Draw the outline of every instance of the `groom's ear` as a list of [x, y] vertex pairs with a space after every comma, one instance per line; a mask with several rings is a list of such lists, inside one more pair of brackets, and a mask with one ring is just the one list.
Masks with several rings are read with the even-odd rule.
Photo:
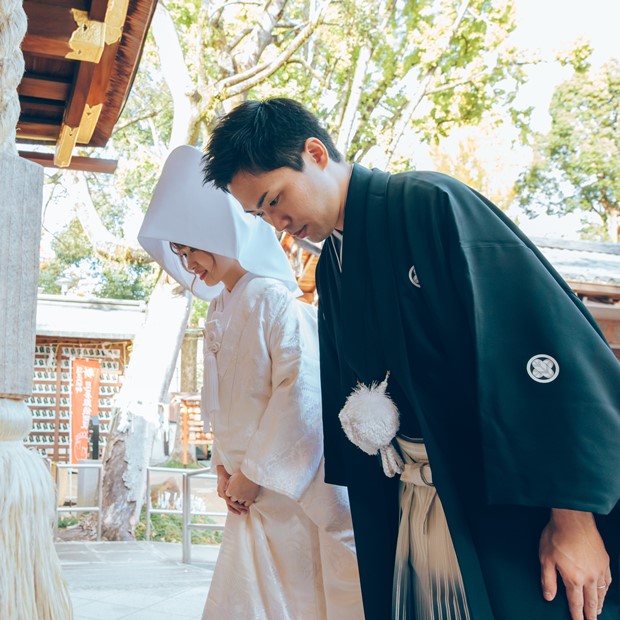
[[312, 160], [322, 168], [322, 169], [326, 167], [329, 161], [329, 154], [325, 146], [322, 141], [314, 137], [310, 137], [305, 141], [304, 148], [304, 152], [308, 154]]

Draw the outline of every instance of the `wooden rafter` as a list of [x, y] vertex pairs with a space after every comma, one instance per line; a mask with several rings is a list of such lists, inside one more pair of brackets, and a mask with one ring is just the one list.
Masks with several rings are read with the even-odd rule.
[[[117, 160], [87, 157], [73, 156], [69, 165], [66, 169], [111, 174], [115, 172], [118, 162]], [[30, 151], [20, 151], [19, 155], [24, 158], [39, 164], [45, 167], [58, 168], [54, 162], [54, 155], [51, 153], [42, 153]]]
[[23, 97], [30, 97], [64, 102], [68, 99], [71, 89], [71, 83], [69, 80], [56, 78], [44, 77], [26, 73], [21, 82], [18, 88], [18, 94]]
[[52, 122], [44, 122], [27, 117], [22, 117], [19, 122], [17, 128], [17, 138], [20, 140], [29, 140], [41, 142], [56, 142], [58, 138], [60, 130], [60, 124]]
[[61, 101], [43, 98], [22, 96], [22, 102], [28, 105], [28, 109], [39, 118], [56, 118], [63, 113], [64, 107], [64, 103]]
[[60, 167], [67, 167], [71, 161], [72, 154], [80, 134], [80, 127], [86, 106], [86, 101], [97, 66], [91, 63], [80, 63], [69, 99], [66, 105], [55, 156], [55, 164]]
[[620, 300], [620, 286], [611, 284], [602, 284], [582, 282], [573, 280], [567, 280], [567, 282], [573, 291], [578, 294], [590, 298], [606, 298], [616, 300]]

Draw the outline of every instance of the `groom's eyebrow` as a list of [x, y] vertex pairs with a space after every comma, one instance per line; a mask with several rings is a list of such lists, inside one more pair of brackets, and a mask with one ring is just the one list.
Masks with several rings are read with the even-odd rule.
[[268, 192], [265, 192], [259, 199], [257, 203], [256, 209], [246, 210], [244, 209], [245, 213], [251, 214], [253, 215], [255, 214], [263, 208], [263, 204]]

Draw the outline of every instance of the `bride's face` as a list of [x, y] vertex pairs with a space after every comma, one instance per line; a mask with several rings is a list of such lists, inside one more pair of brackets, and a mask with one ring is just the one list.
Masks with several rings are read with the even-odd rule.
[[179, 256], [187, 270], [193, 273], [207, 285], [212, 286], [224, 281], [229, 270], [238, 264], [236, 260], [231, 258], [222, 256], [201, 250], [179, 244], [171, 244], [174, 252]]

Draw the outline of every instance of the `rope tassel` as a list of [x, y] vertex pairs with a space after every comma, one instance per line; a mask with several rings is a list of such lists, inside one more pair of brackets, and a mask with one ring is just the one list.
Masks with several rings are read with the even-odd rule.
[[41, 458], [35, 453], [25, 448], [22, 439], [29, 431], [31, 423], [30, 412], [22, 401], [0, 400], [0, 486], [2, 493], [0, 500], [0, 619], [5, 620], [70, 620], [73, 616], [69, 593], [53, 543], [54, 497], [53, 482]]
[[389, 370], [381, 384], [373, 383], [368, 387], [360, 382], [347, 399], [344, 406], [339, 415], [340, 421], [344, 431], [350, 441], [366, 453], [372, 456], [380, 453], [384, 474], [389, 477], [402, 473], [404, 464], [396, 449], [391, 443], [397, 434], [399, 426], [399, 412], [391, 398], [386, 392], [389, 375]]

